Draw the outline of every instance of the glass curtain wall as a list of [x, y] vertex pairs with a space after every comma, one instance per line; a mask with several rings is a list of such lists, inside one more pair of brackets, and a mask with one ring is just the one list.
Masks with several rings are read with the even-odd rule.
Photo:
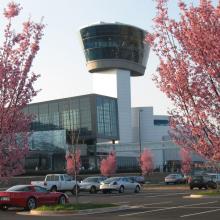
[[96, 100], [97, 118], [97, 136], [101, 137], [105, 137], [105, 136], [109, 137], [113, 137], [116, 139], [118, 139], [118, 128], [117, 109], [117, 103], [116, 99], [112, 99], [107, 97], [97, 96]]

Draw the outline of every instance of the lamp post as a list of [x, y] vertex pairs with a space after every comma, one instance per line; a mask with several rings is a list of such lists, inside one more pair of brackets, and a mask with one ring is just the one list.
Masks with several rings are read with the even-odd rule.
[[141, 113], [143, 110], [144, 109], [139, 109], [138, 114], [138, 126], [139, 136], [138, 134], [139, 138], [139, 162], [141, 162], [141, 155], [142, 149], [141, 140], [142, 142], [141, 137], [141, 120], [140, 122], [141, 117]]

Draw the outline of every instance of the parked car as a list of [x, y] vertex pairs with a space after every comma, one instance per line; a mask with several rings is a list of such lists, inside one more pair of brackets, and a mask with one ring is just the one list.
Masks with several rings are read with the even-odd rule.
[[167, 184], [171, 183], [176, 184], [181, 183], [185, 183], [186, 180], [182, 174], [169, 174], [169, 175], [165, 177], [165, 183]]
[[0, 207], [2, 210], [6, 210], [10, 207], [23, 207], [28, 210], [30, 210], [34, 209], [39, 206], [43, 205], [60, 204], [65, 204], [69, 201], [67, 195], [63, 193], [59, 192], [50, 192], [46, 189], [40, 186], [28, 185], [17, 185], [10, 188], [5, 191], [1, 191], [0, 194]]
[[126, 177], [112, 177], [105, 180], [106, 181], [101, 182], [100, 186], [100, 190], [104, 193], [108, 193], [107, 192], [111, 193], [113, 191], [119, 191], [117, 192], [122, 193], [126, 191], [131, 191], [137, 193], [139, 193], [141, 189], [141, 188], [140, 184], [131, 180], [130, 178]]
[[94, 176], [92, 177], [88, 177], [83, 180], [79, 183], [80, 191], [89, 191], [91, 193], [95, 193], [99, 191], [100, 189], [100, 183], [105, 180], [107, 179], [107, 177], [99, 176]]
[[144, 184], [145, 183], [145, 179], [144, 176], [128, 176], [128, 179], [129, 177], [132, 181], [137, 182], [140, 184]]
[[213, 181], [217, 183], [218, 184], [220, 184], [220, 174], [218, 173], [207, 173], [207, 174], [212, 180]]
[[217, 183], [213, 181], [211, 177], [209, 175], [206, 175], [202, 176], [193, 176], [192, 179], [189, 184], [191, 190], [195, 188], [197, 188], [202, 189], [202, 188], [206, 189], [210, 188], [212, 189], [216, 189], [217, 187]]
[[31, 184], [34, 185], [45, 187], [48, 190], [52, 192], [60, 191], [61, 192], [71, 191], [73, 195], [74, 193], [75, 195], [76, 189], [79, 191], [79, 182], [74, 180], [73, 177], [70, 176], [66, 174], [47, 174], [44, 181], [31, 181]]

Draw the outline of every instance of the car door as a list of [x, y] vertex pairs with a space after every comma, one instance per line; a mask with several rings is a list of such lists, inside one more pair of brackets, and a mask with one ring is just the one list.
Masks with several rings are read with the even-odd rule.
[[217, 184], [220, 184], [220, 174], [217, 174]]
[[32, 196], [33, 192], [32, 193], [32, 188], [28, 186], [16, 186], [18, 187], [14, 187], [12, 199], [13, 203], [16, 205], [25, 207], [26, 206], [26, 202], [29, 197]]
[[178, 174], [176, 175], [177, 183], [183, 183], [183, 176], [181, 174]]
[[64, 176], [65, 182], [65, 190], [73, 190], [74, 186], [75, 186], [75, 182], [71, 176], [65, 174]]
[[122, 179], [125, 191], [131, 191], [132, 187], [133, 189], [133, 184], [131, 183], [127, 177], [123, 177]]
[[66, 176], [68, 175], [62, 175], [60, 176], [61, 186], [61, 190], [63, 190], [64, 191], [68, 189], [68, 185], [69, 181], [68, 183], [67, 178]]
[[38, 206], [39, 204], [41, 205], [46, 204], [50, 204], [54, 203], [55, 197], [52, 196], [52, 193], [51, 193], [46, 189], [42, 187], [38, 186], [34, 186], [36, 196], [38, 199]]
[[133, 178], [128, 178], [129, 183], [130, 187], [129, 187], [132, 192], [134, 192], [136, 187], [138, 184], [138, 182]]

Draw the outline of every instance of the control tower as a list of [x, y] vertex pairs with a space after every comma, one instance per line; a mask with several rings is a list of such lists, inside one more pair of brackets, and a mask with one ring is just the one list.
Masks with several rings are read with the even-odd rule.
[[88, 26], [81, 29], [80, 33], [83, 45], [87, 68], [90, 73], [109, 74], [113, 74], [116, 76], [117, 84], [118, 114], [120, 143], [130, 143], [132, 140], [131, 111], [131, 100], [130, 81], [130, 77], [136, 77], [144, 75], [149, 53], [149, 45], [144, 42], [146, 31], [143, 30], [134, 26], [120, 23], [109, 23], [99, 22], [101, 23]]

